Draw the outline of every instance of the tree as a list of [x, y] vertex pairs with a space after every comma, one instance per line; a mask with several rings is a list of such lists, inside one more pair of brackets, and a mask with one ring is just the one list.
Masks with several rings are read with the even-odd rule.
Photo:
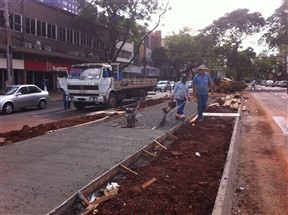
[[212, 51], [215, 44], [213, 38], [208, 35], [208, 36], [201, 34], [195, 35], [191, 35], [189, 28], [183, 28], [178, 34], [174, 34], [170, 36], [164, 38], [165, 47], [167, 48], [168, 52], [167, 52], [171, 66], [177, 70], [189, 70], [194, 67], [201, 64], [208, 64], [212, 66], [218, 64], [215, 60], [214, 52]]
[[164, 42], [168, 52], [167, 54], [169, 58], [170, 64], [172, 66], [177, 70], [182, 70], [188, 65], [192, 62], [191, 61], [193, 50], [192, 46], [193, 38], [190, 34], [189, 35], [190, 29], [188, 28], [184, 28], [184, 29], [179, 31], [179, 34], [174, 34], [170, 36], [165, 37]]
[[270, 79], [271, 78], [275, 79], [277, 75], [276, 71], [277, 71], [278, 64], [277, 63], [277, 59], [275, 55], [266, 56], [266, 54], [262, 55], [263, 54], [259, 54], [254, 60], [253, 67], [254, 65], [254, 78], [266, 79]]
[[168, 60], [167, 52], [168, 50], [163, 47], [159, 47], [155, 48], [152, 52], [152, 59], [154, 64], [160, 66], [158, 65], [165, 64], [169, 63], [169, 58]]
[[284, 62], [284, 65], [282, 66], [284, 70], [283, 72], [287, 71], [287, 65], [288, 43], [288, 1], [285, 1], [285, 2], [281, 7], [276, 10], [272, 16], [268, 17], [266, 23], [267, 23], [265, 27], [266, 33], [262, 36], [261, 41], [265, 41], [269, 46], [270, 49], [278, 49], [283, 56], [284, 60], [281, 62]]
[[[160, 3], [160, 0], [140, 0], [142, 1], [134, 0], [90, 0], [89, 4], [86, 0], [78, 0], [80, 6], [81, 12], [81, 16], [85, 17], [86, 16], [93, 17], [95, 18], [90, 20], [90, 24], [92, 27], [96, 23], [100, 23], [103, 25], [108, 27], [110, 34], [110, 49], [107, 50], [107, 60], [112, 60], [110, 61], [115, 62], [118, 56], [124, 45], [128, 41], [133, 41], [139, 49], [145, 38], [159, 26], [162, 17], [168, 9], [168, 1], [166, 4]], [[151, 22], [153, 16], [157, 16], [157, 20], [155, 26], [151, 30], [147, 30], [147, 28]], [[116, 46], [117, 44], [121, 46], [117, 50]], [[133, 57], [132, 59], [129, 63], [133, 62]], [[143, 23], [141, 25], [136, 22]]]
[[239, 49], [242, 48], [241, 45], [242, 43], [247, 37], [259, 32], [264, 25], [265, 21], [261, 14], [257, 12], [253, 13], [249, 13], [249, 9], [239, 9], [229, 13], [215, 21], [209, 26], [203, 29], [203, 33], [212, 36], [217, 43], [217, 47], [222, 47], [222, 52], [224, 48], [225, 49], [229, 49], [225, 53], [229, 53], [227, 61], [230, 64], [229, 67], [236, 72], [236, 79], [238, 80], [242, 79], [241, 74], [240, 66], [241, 62], [239, 58]]
[[239, 52], [239, 60], [241, 63], [239, 67], [239, 72], [242, 74], [239, 76], [243, 77], [244, 80], [250, 80], [255, 78], [254, 76], [255, 70], [254, 72], [253, 62], [256, 56], [256, 54], [253, 49], [254, 48], [248, 47], [247, 49]]

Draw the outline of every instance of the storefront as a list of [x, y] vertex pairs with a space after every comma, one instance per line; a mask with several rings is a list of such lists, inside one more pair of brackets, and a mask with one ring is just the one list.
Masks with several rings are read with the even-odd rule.
[[[25, 83], [24, 68], [24, 61], [22, 60], [13, 59], [12, 63], [14, 76], [14, 84], [21, 84]], [[5, 81], [8, 80], [7, 75], [7, 62], [6, 58], [0, 58], [0, 89], [1, 89], [5, 87]]]
[[68, 64], [64, 64], [47, 62], [43, 62], [25, 61], [25, 68], [27, 79], [27, 83], [36, 85], [43, 89], [44, 84], [44, 80], [47, 87], [48, 91], [56, 91], [57, 89], [57, 84], [56, 86], [57, 80], [57, 72], [60, 71], [70, 71], [72, 65]]

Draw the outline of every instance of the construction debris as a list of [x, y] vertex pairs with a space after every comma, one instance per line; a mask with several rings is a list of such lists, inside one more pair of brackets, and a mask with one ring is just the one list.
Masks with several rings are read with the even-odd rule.
[[125, 170], [135, 175], [139, 175], [137, 174], [139, 173], [135, 172], [127, 167], [121, 164], [119, 166], [123, 168]]
[[143, 189], [150, 185], [156, 181], [156, 178], [155, 177], [151, 179], [142, 185], [142, 187]]
[[[97, 197], [93, 196], [93, 201], [89, 202], [88, 201], [88, 205], [86, 208], [82, 213], [81, 215], [86, 215], [91, 214], [92, 210], [93, 212], [93, 214], [97, 214], [98, 210], [96, 209], [99, 204], [109, 200], [110, 199], [117, 195], [118, 195], [119, 185], [116, 183], [111, 182], [113, 183], [107, 185], [106, 188], [101, 190], [104, 195], [100, 197]], [[86, 199], [85, 198], [80, 191], [78, 194], [78, 195], [81, 199], [81, 194], [84, 199]]]
[[154, 140], [155, 143], [162, 148], [166, 150], [167, 150], [167, 147], [166, 147], [160, 143], [158, 141]]

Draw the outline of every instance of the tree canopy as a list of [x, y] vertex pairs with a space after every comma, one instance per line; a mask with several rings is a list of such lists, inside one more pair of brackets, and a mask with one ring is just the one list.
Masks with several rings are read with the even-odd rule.
[[247, 37], [259, 32], [265, 24], [265, 20], [260, 13], [256, 12], [250, 14], [248, 9], [239, 9], [226, 14], [215, 21], [210, 25], [203, 30], [203, 34], [211, 35], [216, 42], [216, 46], [220, 47], [222, 48], [214, 48], [222, 53], [222, 57], [226, 57], [225, 61], [227, 62], [230, 69], [236, 73], [236, 79], [242, 79], [241, 74], [242, 74], [239, 56], [239, 50], [243, 42]]
[[283, 5], [274, 12], [274, 14], [267, 19], [267, 23], [265, 27], [266, 33], [265, 32], [263, 36], [262, 39], [263, 40], [268, 44], [271, 49], [284, 47], [284, 46], [288, 47], [288, 1], [286, 1]]
[[[162, 17], [168, 9], [168, 2], [165, 4], [158, 0], [149, 1], [151, 0], [111, 0], [107, 1], [103, 0], [90, 0], [89, 4], [86, 0], [78, 0], [82, 18], [86, 17], [91, 26], [95, 26], [95, 23], [100, 23], [108, 28], [110, 33], [110, 37], [109, 40], [111, 44], [109, 49], [106, 50], [107, 60], [115, 62], [125, 43], [129, 41], [132, 41], [139, 47], [147, 36], [157, 28], [160, 23]], [[147, 28], [152, 21], [152, 16], [158, 17], [158, 19], [153, 27], [148, 30]]]

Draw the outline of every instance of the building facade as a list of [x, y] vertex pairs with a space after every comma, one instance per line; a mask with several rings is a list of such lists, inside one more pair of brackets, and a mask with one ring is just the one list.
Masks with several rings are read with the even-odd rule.
[[[110, 50], [109, 33], [108, 29], [100, 25], [97, 27], [97, 31], [91, 31], [91, 28], [82, 25], [77, 18], [77, 15], [58, 8], [53, 6], [48, 5], [35, 0], [20, 0], [18, 1], [9, 1], [8, 9], [9, 13], [11, 43], [10, 48], [12, 52], [13, 83], [18, 84], [31, 83], [39, 85], [46, 79], [49, 92], [56, 89], [57, 71], [62, 70], [69, 70], [72, 64], [87, 62], [94, 62], [105, 61], [107, 54]], [[0, 0], [0, 87], [4, 87], [4, 83], [8, 79], [7, 70], [7, 47], [7, 31], [4, 14], [5, 10], [4, 0]]]
[[75, 14], [79, 14], [78, 5], [77, 0], [37, 0], [42, 2], [45, 3], [50, 4], [56, 7], [58, 7], [64, 10]]
[[[64, 70], [70, 70], [72, 64], [91, 62], [107, 62], [107, 58], [108, 54], [111, 50], [111, 44], [109, 41], [109, 29], [101, 25], [94, 27], [83, 25], [79, 19], [78, 15], [62, 9], [58, 6], [54, 6], [50, 4], [44, 3], [39, 0], [20, 0], [16, 1], [0, 0], [0, 88], [4, 87], [9, 75], [7, 72], [9, 58], [12, 63], [13, 79], [12, 83], [17, 84], [35, 84], [41, 87], [45, 79], [49, 91], [56, 91], [57, 73]], [[126, 43], [117, 60], [119, 62], [129, 62], [134, 54], [134, 47], [133, 43]], [[9, 29], [5, 21], [5, 13], [6, 9], [9, 13]], [[10, 37], [10, 43], [7, 49], [8, 37]], [[9, 2], [7, 9], [4, 1]], [[7, 53], [8, 48], [11, 52], [11, 56]], [[129, 70], [125, 71], [130, 78]], [[131, 75], [137, 70], [131, 70]], [[149, 45], [148, 49], [153, 47]]]

